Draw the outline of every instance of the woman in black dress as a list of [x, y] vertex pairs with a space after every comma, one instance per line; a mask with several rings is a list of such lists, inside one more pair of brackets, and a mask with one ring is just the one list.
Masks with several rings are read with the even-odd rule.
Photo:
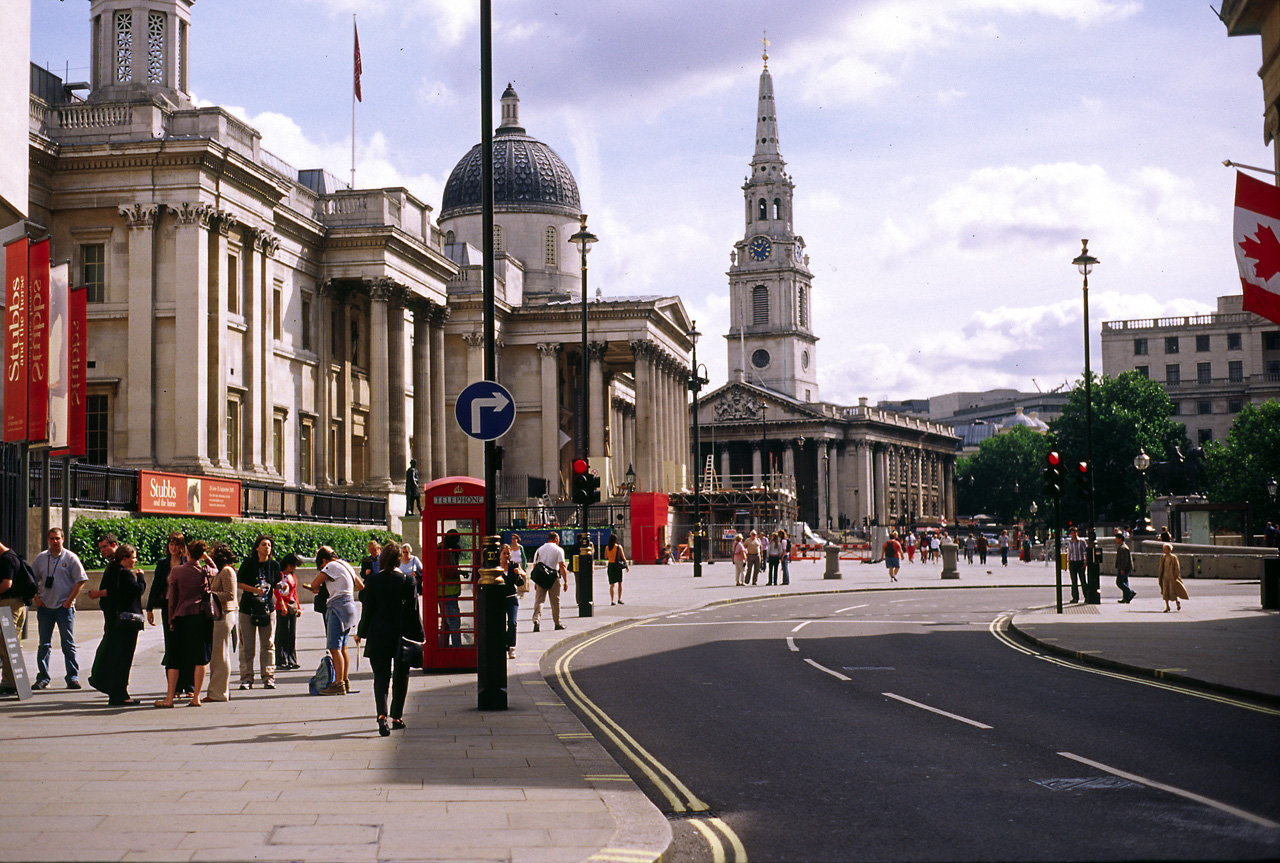
[[[168, 577], [172, 567], [187, 561], [187, 543], [184, 534], [175, 531], [168, 535], [166, 543], [166, 556], [157, 563], [146, 605], [146, 617], [149, 624], [155, 625], [154, 611], [159, 610], [165, 650], [161, 665], [166, 668], [172, 667], [167, 658], [172, 648], [172, 631], [169, 626], [167, 603]], [[177, 694], [188, 695], [193, 691], [194, 684], [189, 674], [178, 680]]]
[[202, 707], [201, 690], [212, 653], [213, 621], [200, 613], [200, 604], [207, 586], [215, 573], [212, 562], [205, 554], [205, 543], [196, 539], [188, 545], [189, 562], [174, 566], [169, 573], [167, 594], [169, 623], [173, 636], [173, 648], [166, 664], [168, 689], [165, 699], [155, 701], [155, 706], [170, 708], [175, 706], [174, 699], [180, 674], [189, 669], [193, 675], [194, 691], [188, 706]]
[[102, 587], [106, 592], [112, 611], [118, 618], [112, 633], [108, 660], [107, 686], [109, 703], [113, 705], [135, 705], [140, 703], [128, 695], [128, 684], [138, 636], [143, 624], [141, 599], [146, 587], [142, 571], [137, 569], [136, 550], [131, 544], [120, 544], [112, 556], [112, 560], [116, 565], [109, 580], [104, 580]]
[[[377, 568], [370, 576], [363, 593], [363, 609], [357, 632], [357, 640], [365, 639], [365, 655], [369, 658], [374, 675], [374, 693], [379, 735], [388, 736], [392, 728], [404, 729], [403, 710], [407, 692], [410, 666], [399, 657], [402, 636], [420, 642], [425, 638], [418, 608], [415, 578], [398, 570], [399, 553], [395, 546], [390, 545], [382, 552]], [[387, 691], [391, 685], [390, 724], [388, 728]]]

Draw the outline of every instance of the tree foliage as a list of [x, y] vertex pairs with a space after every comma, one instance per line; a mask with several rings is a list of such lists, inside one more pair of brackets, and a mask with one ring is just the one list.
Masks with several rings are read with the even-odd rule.
[[[1140, 450], [1145, 451], [1153, 463], [1171, 458], [1175, 447], [1181, 447], [1184, 454], [1189, 451], [1184, 427], [1173, 419], [1173, 402], [1160, 384], [1131, 371], [1115, 377], [1094, 375], [1092, 384], [1093, 474], [1097, 518], [1101, 521], [1131, 521], [1137, 516], [1142, 495], [1142, 478], [1133, 463]], [[1082, 522], [1087, 519], [1087, 502], [1077, 495], [1075, 475], [1079, 463], [1087, 459], [1085, 382], [1081, 380], [1072, 390], [1062, 415], [1049, 422], [1055, 448], [1062, 454], [1064, 481], [1062, 512], [1064, 521]]]
[[984, 514], [995, 516], [1001, 523], [1010, 523], [1030, 516], [1030, 503], [1040, 497], [1042, 462], [1050, 447], [1046, 436], [1023, 426], [1016, 427], [981, 442], [978, 453], [970, 457], [961, 457], [957, 466], [958, 498], [959, 511], [969, 515]]
[[1260, 405], [1247, 404], [1237, 416], [1225, 441], [1215, 441], [1206, 446], [1206, 469], [1209, 499], [1215, 503], [1252, 503], [1255, 508], [1255, 521], [1280, 521], [1280, 507], [1268, 494], [1267, 483], [1272, 478], [1280, 479], [1280, 403], [1273, 399]]

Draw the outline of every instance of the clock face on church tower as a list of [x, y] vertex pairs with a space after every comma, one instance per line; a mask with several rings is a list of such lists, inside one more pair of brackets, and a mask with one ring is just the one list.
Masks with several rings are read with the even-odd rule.
[[752, 260], [758, 261], [762, 261], [766, 260], [770, 257], [772, 245], [768, 238], [761, 236], [757, 236], [748, 244], [748, 252]]

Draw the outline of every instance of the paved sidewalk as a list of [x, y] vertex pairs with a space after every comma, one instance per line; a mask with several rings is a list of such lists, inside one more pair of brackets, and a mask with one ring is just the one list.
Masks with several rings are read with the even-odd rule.
[[[24, 702], [0, 700], [10, 744], [0, 764], [0, 781], [13, 792], [0, 815], [0, 860], [397, 860], [604, 861], [631, 863], [659, 860], [672, 840], [669, 823], [551, 691], [539, 674], [539, 657], [557, 642], [619, 622], [748, 596], [890, 588], [884, 567], [842, 561], [842, 580], [824, 580], [821, 563], [793, 563], [789, 587], [735, 587], [730, 564], [706, 565], [702, 579], [693, 579], [691, 564], [633, 568], [624, 581], [624, 605], [609, 606], [606, 578], [596, 571], [596, 615], [580, 620], [575, 604], [564, 607], [565, 631], [554, 631], [545, 608], [543, 632], [530, 633], [531, 595], [522, 602], [517, 659], [509, 664], [509, 710], [477, 712], [475, 674], [413, 675], [406, 712], [409, 729], [381, 739], [375, 730], [368, 660], [352, 674], [353, 695], [323, 698], [306, 696], [307, 671], [281, 673], [276, 691], [232, 692], [232, 702], [199, 708], [109, 707], [97, 692], [65, 690], [55, 644], [53, 687]], [[1258, 587], [1190, 580], [1182, 617], [1148, 614], [1140, 603], [1116, 608], [1154, 620], [1149, 627], [1120, 626], [1153, 648], [1159, 666], [1186, 665], [1189, 644], [1198, 652], [1214, 651], [1215, 633], [1245, 633], [1215, 661], [1242, 681], [1241, 666], [1274, 661], [1276, 614], [1256, 612]], [[960, 581], [941, 581], [939, 565], [905, 565], [895, 589], [1043, 585], [1045, 604], [1053, 602], [1053, 568], [1016, 562], [1003, 569], [996, 560], [985, 567], [962, 565]], [[148, 703], [163, 690], [159, 631], [149, 628], [141, 638], [130, 691]], [[1018, 614], [1016, 625], [1044, 641], [1091, 635], [1078, 622], [1087, 611], [1049, 617], [1038, 611]], [[305, 666], [315, 667], [323, 648], [320, 616], [307, 612], [299, 625], [299, 652]], [[82, 669], [90, 665], [102, 615], [83, 611], [77, 619]], [[1188, 642], [1186, 634], [1195, 620], [1209, 624], [1203, 637]], [[34, 667], [34, 630], [24, 646], [29, 667]], [[1106, 605], [1093, 607], [1108, 625], [1117, 611]], [[1106, 645], [1118, 655], [1131, 645], [1119, 637]], [[1153, 584], [1138, 580], [1139, 595], [1151, 596]]]

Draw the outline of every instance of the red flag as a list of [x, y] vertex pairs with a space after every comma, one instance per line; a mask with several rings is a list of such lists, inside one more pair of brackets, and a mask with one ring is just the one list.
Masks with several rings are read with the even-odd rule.
[[49, 380], [50, 248], [48, 238], [29, 245], [28, 291], [28, 353], [29, 371], [27, 425], [27, 440], [34, 442], [48, 440], [48, 392]]
[[81, 287], [69, 289], [68, 314], [68, 383], [67, 448], [51, 453], [56, 456], [83, 456], [86, 450], [87, 344], [87, 288]]
[[1280, 189], [1237, 171], [1234, 224], [1234, 241], [1238, 267], [1243, 289], [1243, 308], [1276, 323], [1280, 323]]
[[361, 77], [362, 71], [361, 56], [358, 35], [358, 29], [353, 18], [354, 48], [354, 77], [353, 82], [355, 98], [362, 102]]
[[19, 442], [26, 439], [29, 364], [28, 340], [27, 279], [29, 262], [27, 238], [23, 237], [6, 245], [4, 336], [4, 405], [3, 436], [4, 442]]

